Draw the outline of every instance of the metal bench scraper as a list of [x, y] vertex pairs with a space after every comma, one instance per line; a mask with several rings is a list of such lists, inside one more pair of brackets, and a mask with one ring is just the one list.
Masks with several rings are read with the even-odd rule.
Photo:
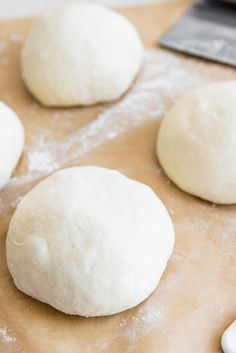
[[193, 4], [182, 17], [160, 40], [160, 44], [165, 47], [189, 54], [233, 66], [236, 66], [236, 0], [230, 2], [211, 0], [207, 0]]

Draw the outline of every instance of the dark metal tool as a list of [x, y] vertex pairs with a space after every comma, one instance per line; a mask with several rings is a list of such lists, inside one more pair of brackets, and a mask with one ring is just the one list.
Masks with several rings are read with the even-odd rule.
[[160, 40], [160, 44], [168, 48], [196, 56], [234, 66], [236, 66], [236, 1], [227, 2], [223, 1], [210, 0], [193, 4], [186, 12], [183, 16]]

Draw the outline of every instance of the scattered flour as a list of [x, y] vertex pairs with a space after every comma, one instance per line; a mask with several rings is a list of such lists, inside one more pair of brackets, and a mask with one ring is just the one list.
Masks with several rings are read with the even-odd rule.
[[28, 173], [33, 172], [38, 172], [49, 173], [54, 170], [58, 169], [60, 165], [59, 163], [53, 155], [53, 154], [48, 145], [49, 144], [46, 140], [45, 142], [45, 137], [44, 135], [40, 135], [37, 140], [37, 145], [33, 147], [35, 148], [30, 147], [27, 153], [27, 165]]
[[0, 327], [0, 340], [4, 343], [11, 343], [15, 341], [16, 339], [16, 338], [11, 336], [8, 331], [8, 328], [6, 327]]
[[[122, 134], [146, 121], [159, 118], [167, 109], [167, 105], [164, 100], [166, 96], [173, 100], [181, 93], [191, 86], [197, 86], [202, 82], [197, 75], [194, 76], [181, 67], [176, 67], [178, 61], [173, 63], [173, 56], [165, 58], [166, 54], [155, 52], [157, 51], [147, 51], [145, 57], [145, 62], [142, 74], [140, 80], [135, 84], [130, 92], [120, 101], [98, 115], [97, 119], [73, 134], [69, 138], [64, 144], [63, 149], [67, 151], [76, 144], [78, 148], [71, 156], [72, 159], [77, 158], [85, 154], [104, 143], [108, 140], [113, 139]], [[166, 62], [164, 66], [162, 62]]]
[[[139, 79], [122, 99], [104, 108], [97, 118], [78, 130], [70, 133], [58, 140], [53, 140], [51, 136], [48, 138], [44, 134], [36, 135], [34, 140], [27, 150], [26, 156], [27, 160], [27, 174], [20, 177], [27, 181], [26, 175], [31, 175], [33, 180], [43, 176], [74, 161], [110, 140], [115, 138], [146, 121], [160, 118], [167, 109], [171, 101], [175, 100], [178, 96], [189, 88], [198, 86], [204, 82], [197, 72], [195, 73], [184, 67], [179, 59], [172, 55], [167, 54], [160, 50], [147, 50], [145, 54], [144, 66]], [[64, 111], [60, 114], [58, 111], [52, 113], [50, 118], [55, 124], [59, 122], [61, 127], [63, 122], [67, 128], [70, 111]], [[38, 107], [32, 107], [33, 110]]]
[[135, 344], [138, 337], [148, 334], [154, 330], [159, 329], [163, 325], [165, 318], [164, 308], [153, 301], [149, 300], [138, 312], [136, 316], [132, 316], [127, 320], [121, 320], [121, 326], [123, 323], [123, 335], [127, 338], [130, 343]]
[[136, 348], [138, 343], [138, 339], [149, 334], [154, 331], [161, 329], [161, 327], [165, 322], [165, 308], [160, 304], [155, 303], [153, 300], [149, 299], [137, 312], [134, 316], [131, 311], [129, 315], [124, 317], [120, 319], [119, 327], [120, 329], [118, 333], [114, 334], [108, 333], [108, 336], [104, 339], [100, 340], [96, 340], [96, 343], [91, 343], [87, 348], [86, 353], [97, 352], [101, 353], [104, 351], [112, 351], [112, 348], [115, 343], [121, 340], [126, 342], [126, 348], [127, 349], [123, 348], [123, 353], [127, 353], [136, 352]]

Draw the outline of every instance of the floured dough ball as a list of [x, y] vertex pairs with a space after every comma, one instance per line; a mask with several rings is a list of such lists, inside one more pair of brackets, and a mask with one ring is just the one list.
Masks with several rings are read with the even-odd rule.
[[7, 105], [0, 101], [0, 190], [8, 183], [12, 173], [16, 166], [22, 153], [24, 145], [24, 130], [22, 125], [18, 117], [13, 110], [10, 109]]
[[40, 18], [33, 26], [24, 44], [22, 55], [22, 76], [27, 86], [34, 96], [42, 103], [49, 106], [63, 106], [88, 105], [118, 98], [128, 89], [140, 68], [143, 56], [143, 47], [137, 32], [133, 25], [123, 16], [103, 6], [81, 3], [83, 4], [72, 4], [63, 6], [51, 13]]
[[110, 315], [133, 307], [149, 296], [158, 283], [173, 249], [174, 241], [174, 232], [171, 220], [165, 208], [159, 199], [148, 186], [130, 179], [115, 170], [89, 166], [69, 168], [57, 172], [40, 183], [22, 199], [11, 221], [7, 237], [7, 263], [16, 286], [25, 293], [66, 313], [87, 316]]
[[192, 194], [216, 203], [229, 204], [236, 203], [236, 81], [229, 81], [227, 82], [214, 83], [202, 88], [196, 89], [184, 95], [166, 115], [161, 125], [157, 140], [157, 152], [160, 162], [169, 178], [182, 189]]

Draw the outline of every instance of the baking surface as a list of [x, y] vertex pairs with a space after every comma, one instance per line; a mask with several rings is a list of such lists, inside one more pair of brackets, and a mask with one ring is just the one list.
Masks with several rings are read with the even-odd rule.
[[[0, 98], [17, 112], [23, 121], [26, 131], [26, 144], [24, 154], [12, 180], [0, 195], [0, 353], [6, 353], [119, 353], [142, 352], [155, 353], [220, 353], [220, 339], [224, 329], [236, 318], [236, 206], [217, 206], [187, 195], [172, 184], [165, 176], [155, 156], [155, 142], [160, 120], [165, 112], [181, 94], [190, 88], [217, 80], [236, 79], [235, 70], [214, 64], [185, 57], [156, 47], [156, 40], [178, 17], [186, 6], [185, 1], [174, 4], [166, 4], [120, 10], [129, 17], [138, 28], [146, 46], [143, 69], [129, 92], [118, 101], [86, 108], [60, 109], [47, 109], [38, 104], [25, 89], [20, 78], [19, 56], [23, 40], [31, 25], [32, 20], [1, 21], [0, 29]], [[30, 298], [15, 288], [7, 269], [5, 257], [5, 239], [10, 218], [17, 204], [26, 191], [47, 175], [62, 166], [93, 164], [118, 169], [128, 176], [150, 185], [163, 201], [170, 213], [175, 226], [176, 240], [174, 252], [158, 287], [148, 299], [136, 308], [113, 316], [87, 319], [63, 314], [48, 306]]]

